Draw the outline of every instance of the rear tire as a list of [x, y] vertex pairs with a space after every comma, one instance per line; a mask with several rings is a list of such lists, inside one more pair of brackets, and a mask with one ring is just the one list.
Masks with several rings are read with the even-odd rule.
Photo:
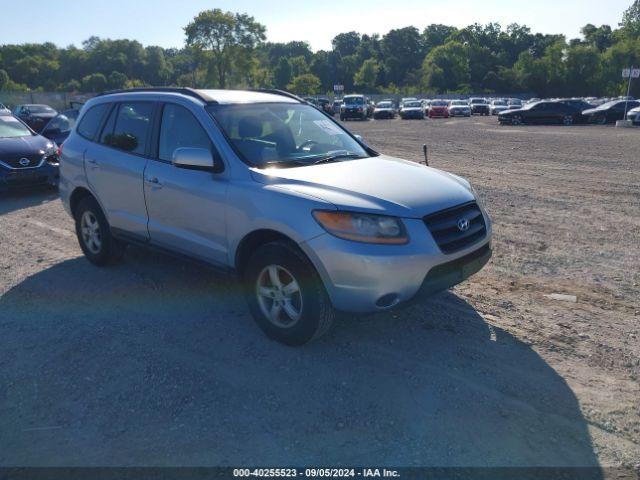
[[329, 330], [335, 317], [335, 312], [321, 279], [310, 261], [295, 245], [285, 241], [276, 241], [259, 247], [251, 257], [243, 275], [243, 287], [250, 310], [256, 322], [268, 337], [289, 346], [300, 346], [319, 338]]
[[84, 254], [91, 263], [98, 266], [104, 266], [113, 264], [122, 258], [126, 245], [113, 237], [107, 220], [99, 205], [95, 199], [91, 197], [87, 197], [81, 201], [75, 210], [75, 222], [76, 232], [80, 246]]

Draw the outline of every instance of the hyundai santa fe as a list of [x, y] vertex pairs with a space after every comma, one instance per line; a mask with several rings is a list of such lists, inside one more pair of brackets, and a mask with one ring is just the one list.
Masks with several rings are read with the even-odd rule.
[[302, 345], [327, 331], [337, 311], [359, 313], [382, 311], [456, 285], [481, 269], [491, 257], [491, 223], [477, 195], [466, 179], [419, 164], [379, 154], [327, 115], [293, 95], [277, 91], [196, 90], [167, 88], [130, 90], [100, 95], [85, 104], [75, 127], [62, 147], [60, 193], [67, 212], [74, 218], [80, 246], [89, 261], [101, 267], [119, 260], [128, 244], [145, 245], [200, 260], [238, 277], [255, 320], [268, 336], [288, 345]]

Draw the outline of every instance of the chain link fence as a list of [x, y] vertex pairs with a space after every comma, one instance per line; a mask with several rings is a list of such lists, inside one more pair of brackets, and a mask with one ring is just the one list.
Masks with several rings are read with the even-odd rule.
[[92, 93], [47, 92], [26, 92], [0, 91], [0, 103], [4, 104], [7, 108], [13, 109], [16, 105], [27, 104], [46, 104], [58, 110], [63, 110], [69, 108], [72, 102], [78, 102], [83, 103], [96, 95]]

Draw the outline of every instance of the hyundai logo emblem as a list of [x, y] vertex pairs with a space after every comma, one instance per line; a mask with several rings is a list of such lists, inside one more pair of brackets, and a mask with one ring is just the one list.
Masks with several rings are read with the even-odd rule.
[[22, 158], [19, 160], [19, 164], [24, 167], [28, 166], [30, 164], [30, 160], [27, 158]]
[[469, 228], [470, 227], [470, 223], [468, 219], [464, 218], [460, 218], [462, 219], [458, 220], [457, 225], [458, 229], [462, 232], [466, 232]]

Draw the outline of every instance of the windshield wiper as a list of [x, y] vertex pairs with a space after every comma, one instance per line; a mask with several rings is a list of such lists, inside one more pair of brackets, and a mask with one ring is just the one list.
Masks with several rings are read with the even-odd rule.
[[354, 153], [344, 152], [341, 152], [333, 154], [321, 158], [312, 163], [315, 165], [319, 164], [332, 162], [347, 158], [356, 159], [366, 158]]

